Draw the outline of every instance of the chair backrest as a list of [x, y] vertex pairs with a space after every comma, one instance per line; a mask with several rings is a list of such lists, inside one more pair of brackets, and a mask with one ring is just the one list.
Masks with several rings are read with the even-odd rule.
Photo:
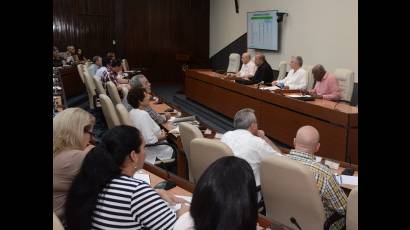
[[334, 74], [337, 80], [339, 88], [340, 88], [341, 92], [341, 98], [342, 100], [351, 101], [352, 93], [353, 95], [354, 79], [354, 72], [348, 69], [347, 69], [337, 68], [339, 69], [335, 69]]
[[121, 99], [119, 95], [118, 90], [116, 86], [113, 82], [110, 81], [106, 83], [106, 86], [108, 90], [109, 96], [114, 104], [115, 105], [121, 103]]
[[312, 171], [306, 166], [301, 163], [286, 157], [276, 156], [269, 156], [262, 159], [261, 164], [260, 172], [262, 193], [264, 198], [267, 216], [287, 226], [294, 226], [290, 221], [291, 216], [295, 218], [302, 229], [323, 229], [326, 218], [322, 201]]
[[123, 68], [123, 71], [129, 71], [129, 67], [127, 59], [122, 59], [121, 63]]
[[191, 124], [185, 122], [181, 122], [179, 125], [179, 129], [181, 140], [185, 155], [187, 159], [188, 164], [189, 178], [190, 182], [194, 182], [192, 171], [190, 155], [190, 144], [193, 139], [198, 138], [202, 138], [203, 136], [202, 132], [195, 126]]
[[60, 220], [56, 215], [54, 211], [53, 214], [53, 230], [64, 230], [64, 228]]
[[99, 94], [100, 101], [102, 109], [108, 128], [110, 129], [116, 126], [120, 125], [120, 122], [113, 104], [111, 100], [107, 95], [103, 94]]
[[192, 173], [193, 178], [195, 183], [197, 182], [204, 171], [215, 161], [220, 158], [227, 156], [233, 156], [233, 153], [229, 146], [219, 140], [215, 139], [201, 138], [196, 138], [191, 141], [190, 146], [191, 167]]
[[84, 69], [84, 65], [82, 64], [78, 64], [77, 67], [77, 69], [79, 73], [81, 79], [84, 84], [84, 74], [83, 73]]
[[88, 96], [89, 104], [90, 109], [94, 109], [95, 108], [94, 101], [94, 97], [96, 94], [95, 88], [96, 88], [93, 80], [91, 76], [88, 72], [89, 71], [83, 71], [84, 77], [84, 81], [86, 88]]
[[236, 53], [231, 53], [229, 57], [229, 63], [228, 65], [227, 72], [235, 72], [235, 73], [239, 71], [240, 65], [240, 55]]
[[313, 89], [315, 81], [314, 80], [313, 74], [312, 71], [313, 66], [311, 65], [303, 65], [302, 68], [306, 71], [307, 81], [307, 88], [306, 88], [307, 90], [312, 89]]
[[129, 114], [127, 110], [123, 104], [121, 103], [119, 103], [115, 105], [117, 113], [121, 126], [122, 125], [134, 126], [130, 119]]
[[358, 186], [356, 186], [350, 193], [348, 197], [347, 207], [346, 210], [346, 230], [357, 230], [358, 228]]
[[285, 78], [286, 77], [287, 63], [286, 61], [282, 61], [279, 63], [279, 67], [278, 68], [279, 72], [277, 80], [281, 80]]
[[95, 77], [92, 78], [95, 86], [98, 92], [98, 94], [105, 94], [105, 95], [107, 94], [106, 91], [103, 86], [101, 81]]

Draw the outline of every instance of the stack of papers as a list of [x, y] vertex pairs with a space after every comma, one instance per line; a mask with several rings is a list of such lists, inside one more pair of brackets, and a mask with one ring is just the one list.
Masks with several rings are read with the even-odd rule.
[[312, 96], [309, 95], [295, 94], [290, 94], [286, 95], [286, 96], [294, 98], [299, 98], [306, 97], [307, 98]]

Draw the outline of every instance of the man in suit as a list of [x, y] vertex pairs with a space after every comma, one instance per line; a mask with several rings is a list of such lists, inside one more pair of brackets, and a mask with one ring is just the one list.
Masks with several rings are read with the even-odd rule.
[[273, 81], [273, 71], [269, 63], [267, 63], [264, 55], [260, 53], [257, 53], [255, 56], [255, 63], [257, 67], [257, 69], [254, 76], [249, 78], [254, 84], [258, 83], [262, 81], [266, 83], [269, 83]]

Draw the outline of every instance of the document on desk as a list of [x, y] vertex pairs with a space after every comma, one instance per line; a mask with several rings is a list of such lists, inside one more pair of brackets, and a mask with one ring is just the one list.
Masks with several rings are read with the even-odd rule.
[[185, 200], [189, 203], [193, 202], [192, 201], [192, 196], [188, 196], [174, 195], [177, 197], [181, 198]]
[[149, 174], [139, 172], [138, 170], [135, 174], [134, 172], [133, 178], [141, 180], [145, 182], [150, 185], [150, 179]]
[[306, 97], [307, 98], [311, 97], [311, 95], [307, 95], [295, 94], [287, 94], [286, 96], [294, 98], [301, 98]]
[[336, 175], [336, 180], [339, 184], [352, 185], [357, 186], [358, 184], [358, 176], [339, 175], [337, 177]]
[[272, 86], [268, 87], [260, 87], [261, 90], [271, 90], [272, 91], [280, 89], [279, 87], [275, 86]]

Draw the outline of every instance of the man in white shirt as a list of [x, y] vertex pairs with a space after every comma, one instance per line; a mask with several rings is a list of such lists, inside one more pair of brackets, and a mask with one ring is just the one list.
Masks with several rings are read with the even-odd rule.
[[302, 68], [301, 68], [303, 64], [303, 60], [301, 56], [297, 56], [295, 57], [291, 57], [290, 65], [291, 69], [288, 73], [288, 74], [284, 79], [275, 81], [272, 82], [273, 85], [276, 85], [281, 88], [294, 90], [295, 89], [306, 89], [308, 81], [306, 71]]
[[243, 78], [248, 79], [251, 77], [253, 77], [257, 69], [257, 67], [253, 61], [251, 59], [251, 55], [248, 53], [246, 52], [242, 54], [242, 58], [241, 59], [243, 64], [239, 72], [235, 74], [236, 77], [240, 77]]
[[[146, 144], [155, 144], [159, 142], [163, 142], [166, 143], [167, 135], [150, 116], [145, 110], [146, 107], [149, 106], [149, 102], [150, 96], [143, 88], [135, 87], [130, 90], [127, 96], [127, 102], [134, 108], [129, 112], [129, 116], [132, 123], [141, 133], [143, 137]], [[149, 163], [154, 164], [157, 158], [161, 160], [167, 160], [172, 159], [173, 152], [172, 148], [168, 145], [159, 145], [155, 146], [146, 146], [145, 151], [146, 156], [145, 161]]]
[[234, 131], [228, 131], [222, 136], [221, 141], [230, 147], [236, 157], [239, 157], [247, 161], [250, 165], [253, 171], [255, 178], [257, 189], [259, 192], [258, 199], [259, 203], [259, 207], [263, 207], [261, 194], [260, 193], [260, 166], [262, 158], [267, 156], [276, 155], [282, 156], [280, 149], [275, 146], [270, 139], [266, 137], [263, 130], [258, 130], [257, 120], [253, 109], [246, 108], [236, 112], [234, 119]]

